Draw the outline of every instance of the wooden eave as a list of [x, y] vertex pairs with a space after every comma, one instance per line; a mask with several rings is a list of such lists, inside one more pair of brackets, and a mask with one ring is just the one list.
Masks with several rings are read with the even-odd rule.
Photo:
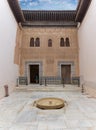
[[15, 17], [15, 18], [18, 23], [20, 22], [24, 22], [25, 20], [23, 13], [19, 5], [18, 0], [7, 0], [12, 11]]
[[77, 9], [75, 21], [78, 22], [82, 22], [83, 19], [87, 11], [90, 4], [92, 0], [79, 0], [79, 3]]
[[25, 27], [77, 27], [77, 22], [68, 22], [60, 21], [56, 22], [52, 21], [54, 22], [50, 21], [52, 22], [48, 21], [50, 22], [46, 21], [40, 21], [42, 22], [38, 21], [33, 21], [35, 22], [26, 22], [22, 23], [22, 26]]
[[32, 11], [24, 10], [23, 12], [25, 20], [28, 21], [56, 21], [54, 22], [59, 21], [74, 21], [76, 16], [76, 11]]
[[[68, 23], [68, 26], [72, 24], [72, 26], [75, 25], [77, 25], [78, 22], [82, 22], [83, 19], [92, 0], [79, 0], [79, 3], [77, 9], [74, 11], [63, 11], [65, 10], [59, 11], [52, 11], [54, 10], [46, 11], [47, 10], [43, 11], [37, 10], [38, 11], [25, 10], [21, 10], [18, 0], [7, 0], [17, 21], [19, 23], [24, 26], [28, 24], [28, 26], [35, 26], [39, 26], [39, 21], [41, 25], [45, 22], [46, 22], [46, 24], [43, 26], [47, 26], [47, 23], [51, 22], [52, 27], [54, 25], [58, 26], [58, 25], [63, 26], [67, 24], [65, 23]], [[60, 24], [60, 22], [65, 22], [61, 25]], [[36, 24], [34, 23], [37, 22]], [[57, 24], [58, 22], [59, 24]], [[42, 21], [42, 24], [41, 23]], [[37, 24], [38, 22], [38, 25]], [[49, 27], [49, 24], [48, 25]]]

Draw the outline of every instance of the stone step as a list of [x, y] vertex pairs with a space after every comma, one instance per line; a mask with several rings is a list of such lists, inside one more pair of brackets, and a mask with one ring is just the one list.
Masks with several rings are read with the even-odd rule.
[[81, 91], [81, 87], [79, 87], [76, 85], [63, 85], [65, 86], [61, 85], [49, 85], [45, 86], [41, 85], [43, 86], [39, 85], [30, 85], [26, 86], [25, 85], [17, 87], [16, 87], [15, 91], [47, 91], [52, 92], [50, 91], [54, 92], [57, 91], [55, 92], [62, 91], [60, 92], [65, 91]]

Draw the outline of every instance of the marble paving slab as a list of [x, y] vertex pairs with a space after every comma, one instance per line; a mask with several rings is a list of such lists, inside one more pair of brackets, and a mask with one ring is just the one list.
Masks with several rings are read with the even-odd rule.
[[[0, 130], [96, 130], [96, 99], [92, 98], [88, 98], [88, 95], [81, 95], [83, 94], [79, 91], [73, 91], [60, 92], [56, 91], [48, 92], [37, 91], [31, 92], [33, 91], [24, 92], [20, 90], [20, 93], [18, 89], [18, 92], [14, 92], [8, 97], [4, 97], [4, 98], [0, 100]], [[67, 103], [64, 108], [55, 110], [42, 110], [38, 108], [34, 105], [34, 101], [45, 97], [56, 97], [61, 98], [66, 101], [67, 101]]]

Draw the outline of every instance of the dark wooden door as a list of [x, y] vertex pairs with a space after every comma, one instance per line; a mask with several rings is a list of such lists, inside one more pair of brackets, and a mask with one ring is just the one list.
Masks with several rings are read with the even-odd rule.
[[39, 81], [39, 65], [30, 65], [30, 83], [37, 83], [38, 85]]
[[71, 82], [71, 65], [61, 65], [61, 71], [62, 83], [66, 84], [70, 84]]

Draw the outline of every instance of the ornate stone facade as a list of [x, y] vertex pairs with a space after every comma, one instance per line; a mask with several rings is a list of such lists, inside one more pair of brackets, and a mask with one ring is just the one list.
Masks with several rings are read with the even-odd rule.
[[[17, 35], [17, 39], [15, 55], [15, 64], [16, 62], [19, 66], [20, 71], [20, 76], [27, 76], [29, 80], [28, 67], [29, 63], [35, 64], [35, 63], [41, 66], [41, 68], [43, 69], [38, 71], [43, 73], [39, 76], [61, 76], [60, 69], [61, 69], [60, 66], [61, 64], [68, 65], [70, 64], [71, 66], [71, 77], [74, 76], [79, 76], [79, 70], [78, 49], [77, 32], [77, 28], [73, 27], [69, 28], [68, 27], [64, 28], [56, 27], [47, 27], [39, 28], [41, 27], [35, 28], [31, 28], [25, 27], [27, 28], [22, 28], [20, 31], [18, 28]], [[30, 47], [30, 39], [33, 37], [35, 40], [37, 37], [40, 38], [40, 47]], [[61, 47], [60, 44], [60, 40], [63, 36], [64, 40], [68, 37], [70, 42], [70, 47]], [[51, 39], [52, 39], [52, 47], [48, 47], [48, 40]], [[42, 66], [41, 64], [42, 62]]]

